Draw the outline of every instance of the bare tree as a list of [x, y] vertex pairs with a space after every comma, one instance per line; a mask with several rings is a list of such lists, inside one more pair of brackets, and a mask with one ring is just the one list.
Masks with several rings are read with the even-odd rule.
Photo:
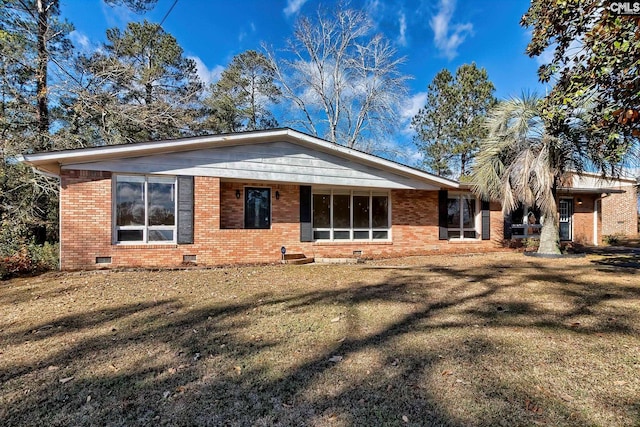
[[267, 53], [274, 65], [275, 73], [285, 99], [290, 99], [293, 112], [292, 123], [300, 125], [314, 135], [324, 137], [331, 141], [352, 147], [377, 140], [394, 129], [397, 122], [397, 108], [407, 93], [405, 83], [408, 78], [399, 71], [399, 66], [404, 62], [390, 42], [380, 34], [374, 34], [374, 25], [363, 11], [340, 8], [330, 15], [319, 10], [314, 20], [302, 16], [296, 24], [293, 37], [288, 43], [284, 58], [278, 60], [273, 53]]

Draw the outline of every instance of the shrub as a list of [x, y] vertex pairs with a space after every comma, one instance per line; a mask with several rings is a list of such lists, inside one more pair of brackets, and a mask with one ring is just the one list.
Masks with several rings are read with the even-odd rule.
[[522, 240], [523, 246], [524, 246], [526, 250], [537, 250], [539, 246], [539, 238], [527, 238]]
[[620, 240], [622, 236], [621, 234], [613, 234], [611, 235], [607, 235], [603, 236], [603, 240], [605, 244], [610, 245], [616, 245], [620, 243]]
[[38, 245], [34, 244], [24, 245], [18, 250], [11, 255], [0, 257], [0, 278], [4, 279], [15, 275], [36, 273], [56, 269], [58, 265], [58, 244], [45, 243], [44, 245]]

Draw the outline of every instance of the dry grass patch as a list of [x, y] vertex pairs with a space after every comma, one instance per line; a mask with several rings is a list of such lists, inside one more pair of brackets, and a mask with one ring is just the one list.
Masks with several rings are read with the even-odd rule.
[[372, 262], [364, 265], [324, 265], [245, 267], [198, 271], [118, 272], [51, 274], [0, 283], [0, 417], [5, 425], [308, 425], [312, 426], [391, 425], [576, 425], [636, 426], [640, 421], [640, 270], [606, 257], [557, 260], [530, 259], [519, 254], [503, 253], [473, 256], [437, 256]]

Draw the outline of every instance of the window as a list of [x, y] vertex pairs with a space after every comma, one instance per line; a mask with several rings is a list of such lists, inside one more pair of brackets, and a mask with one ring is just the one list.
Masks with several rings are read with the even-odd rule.
[[313, 235], [315, 240], [385, 240], [389, 238], [389, 194], [364, 191], [327, 190], [315, 192], [312, 197]]
[[245, 196], [245, 208], [244, 212], [246, 229], [270, 229], [271, 213], [271, 188], [256, 188], [246, 187], [244, 192]]
[[474, 239], [478, 238], [478, 234], [476, 228], [477, 201], [473, 196], [465, 194], [463, 195], [449, 195], [447, 206], [447, 219], [448, 235], [450, 239]]
[[115, 179], [115, 209], [115, 242], [120, 243], [176, 242], [176, 177], [136, 176], [117, 175]]

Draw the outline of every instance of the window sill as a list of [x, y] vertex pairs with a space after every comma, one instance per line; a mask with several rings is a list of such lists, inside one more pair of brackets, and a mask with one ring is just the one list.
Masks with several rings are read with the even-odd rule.
[[450, 239], [447, 241], [451, 244], [470, 244], [468, 243], [474, 244], [478, 244], [482, 243], [482, 239], [472, 239], [466, 238], [468, 239]]
[[394, 241], [388, 240], [371, 241], [367, 240], [344, 240], [336, 241], [338, 240], [331, 241], [328, 240], [324, 241], [317, 241], [313, 242], [313, 246], [329, 246], [352, 245], [363, 245], [367, 246], [380, 245], [392, 245]]
[[169, 242], [167, 243], [114, 243], [113, 245], [115, 249], [145, 249], [164, 248], [162, 249], [171, 248], [176, 248], [179, 246], [174, 242]]

